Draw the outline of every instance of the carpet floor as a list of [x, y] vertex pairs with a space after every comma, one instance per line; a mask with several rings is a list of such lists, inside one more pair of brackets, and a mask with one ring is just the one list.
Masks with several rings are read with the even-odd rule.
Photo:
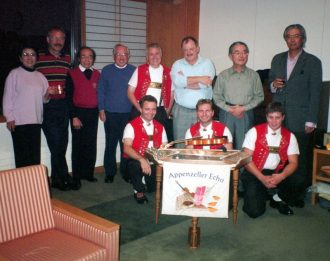
[[261, 217], [254, 219], [247, 217], [242, 211], [242, 198], [239, 202], [237, 224], [233, 225], [231, 211], [229, 219], [199, 218], [199, 225], [201, 232], [199, 249], [191, 250], [188, 245], [188, 230], [191, 225], [191, 217], [159, 215], [159, 224], [155, 225], [155, 214], [154, 193], [148, 194], [149, 204], [140, 205], [134, 201], [131, 185], [123, 181], [118, 175], [112, 184], [103, 183], [104, 174], [97, 174], [99, 181], [93, 184], [82, 180], [82, 190], [64, 192], [57, 190], [53, 190], [53, 197], [60, 199], [95, 214], [115, 222], [121, 225], [120, 246], [120, 261], [161, 261], [182, 260], [197, 261], [201, 260], [212, 261], [234, 261], [238, 260], [275, 261], [328, 261], [330, 254], [329, 246], [330, 224], [330, 212], [317, 206], [312, 206], [309, 199], [306, 199], [306, 206], [302, 209], [294, 208], [294, 215], [289, 217], [279, 214], [277, 210], [267, 207], [266, 213]]

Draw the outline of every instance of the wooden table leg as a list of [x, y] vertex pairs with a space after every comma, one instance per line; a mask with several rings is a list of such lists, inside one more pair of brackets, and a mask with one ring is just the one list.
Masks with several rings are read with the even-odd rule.
[[158, 224], [159, 211], [160, 207], [161, 195], [161, 186], [163, 170], [162, 166], [158, 165], [156, 167], [156, 191], [155, 200], [156, 204], [155, 213], [155, 223]]
[[237, 220], [237, 216], [238, 198], [238, 189], [239, 173], [239, 169], [234, 169], [233, 172], [233, 223], [236, 224]]
[[197, 227], [198, 223], [198, 217], [192, 217], [192, 225], [189, 229], [188, 236], [188, 241], [190, 248], [194, 249], [199, 247], [200, 243], [200, 229], [201, 228]]

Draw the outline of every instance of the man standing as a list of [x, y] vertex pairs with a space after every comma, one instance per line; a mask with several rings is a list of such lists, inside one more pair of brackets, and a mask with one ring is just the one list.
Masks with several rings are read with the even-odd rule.
[[[124, 152], [129, 159], [128, 160], [127, 172], [132, 181], [134, 192], [135, 190], [134, 197], [139, 205], [149, 201], [145, 195], [146, 190], [149, 192], [155, 191], [155, 165], [151, 166], [144, 156], [147, 149], [151, 147], [158, 148], [163, 144], [167, 143], [167, 136], [164, 128], [158, 121], [154, 120], [157, 109], [157, 99], [150, 95], [145, 95], [140, 100], [141, 115], [132, 120], [125, 128], [123, 136]], [[146, 182], [147, 190], [143, 181], [143, 180]]]
[[[311, 166], [307, 163], [311, 161], [311, 148], [310, 141], [311, 135], [317, 124], [317, 118], [319, 110], [319, 105], [322, 80], [322, 68], [320, 60], [316, 57], [304, 51], [303, 49], [306, 42], [306, 33], [304, 27], [299, 24], [288, 25], [284, 32], [283, 36], [289, 49], [288, 51], [278, 54], [273, 58], [269, 75], [269, 81], [271, 85], [271, 90], [274, 94], [273, 99], [282, 103], [286, 114], [286, 118], [284, 123], [287, 128], [294, 133], [298, 141], [300, 151], [298, 171], [300, 180], [298, 185], [304, 188], [310, 185], [311, 179], [308, 173], [311, 172]], [[297, 206], [304, 207], [304, 192], [295, 204]]]
[[240, 150], [242, 149], [242, 145], [245, 133], [253, 126], [254, 117], [253, 114], [253, 109], [264, 100], [263, 90], [259, 75], [253, 70], [247, 67], [249, 51], [248, 46], [242, 42], [233, 42], [229, 48], [229, 58], [233, 61], [233, 66], [223, 71], [218, 76], [214, 88], [214, 101], [220, 109], [219, 118], [220, 121], [227, 125], [234, 137], [234, 148]]
[[200, 57], [199, 54], [200, 48], [197, 39], [191, 36], [186, 36], [181, 42], [181, 50], [182, 48], [184, 58], [176, 61], [172, 66], [171, 75], [173, 83], [175, 103], [173, 107], [173, 125], [174, 139], [176, 140], [184, 138], [186, 130], [190, 128], [196, 121], [195, 107], [199, 99], [212, 99], [212, 82], [215, 75], [215, 68], [211, 61], [211, 60]]
[[66, 155], [68, 140], [68, 129], [69, 119], [68, 102], [66, 98], [65, 85], [65, 80], [71, 64], [70, 56], [65, 54], [62, 52], [65, 41], [65, 31], [59, 27], [53, 27], [48, 32], [47, 38], [48, 48], [47, 52], [39, 54], [39, 58], [35, 68], [40, 72], [44, 74], [48, 81], [50, 87], [56, 87], [57, 93], [53, 95], [49, 95], [50, 101], [44, 105], [43, 131], [46, 137], [48, 146], [51, 154], [51, 171], [52, 187], [65, 191], [70, 189], [70, 177], [68, 174], [68, 168], [65, 155]]
[[270, 206], [277, 209], [282, 215], [293, 215], [293, 210], [289, 207], [299, 194], [299, 189], [296, 185], [296, 179], [297, 175], [293, 173], [297, 169], [299, 149], [295, 136], [285, 128], [281, 126], [284, 119], [284, 110], [279, 102], [269, 103], [266, 109], [266, 115], [267, 123], [258, 125], [248, 131], [243, 144], [244, 152], [252, 156], [252, 161], [245, 166], [245, 172], [242, 173], [241, 178], [245, 189], [243, 211], [253, 218], [263, 215], [266, 209], [266, 200], [270, 197]]
[[73, 178], [71, 189], [74, 190], [79, 190], [81, 186], [81, 179], [86, 179], [87, 181], [94, 182], [98, 180], [94, 177], [94, 172], [97, 153], [97, 136], [98, 124], [97, 91], [97, 85], [100, 75], [99, 71], [94, 68], [93, 67], [96, 57], [95, 51], [89, 47], [85, 46], [80, 48], [77, 54], [79, 65], [70, 71], [66, 81], [66, 92], [69, 103], [69, 107], [71, 122], [72, 144], [72, 180]]
[[128, 47], [122, 44], [116, 44], [113, 50], [113, 55], [114, 63], [106, 66], [103, 68], [98, 86], [98, 103], [100, 120], [104, 122], [105, 136], [106, 136], [104, 157], [105, 179], [105, 183], [112, 183], [117, 172], [116, 153], [117, 146], [119, 141], [121, 154], [120, 169], [124, 176], [125, 161], [123, 157], [123, 146], [122, 139], [123, 131], [129, 119], [131, 108], [132, 107], [127, 95], [128, 82], [132, 75], [135, 69], [134, 65], [128, 64], [130, 53]]
[[140, 66], [136, 69], [129, 82], [129, 86], [127, 94], [129, 99], [133, 105], [133, 108], [131, 118], [132, 119], [139, 115], [141, 111], [141, 108], [138, 101], [145, 95], [153, 95], [157, 100], [157, 112], [155, 119], [161, 123], [165, 128], [168, 136], [171, 137], [173, 132], [169, 124], [168, 119], [173, 103], [173, 97], [171, 89], [172, 87], [172, 83], [170, 75], [170, 69], [161, 64], [162, 54], [161, 47], [156, 43], [152, 43], [147, 46], [147, 63]]
[[228, 143], [224, 144], [207, 146], [193, 146], [193, 148], [198, 149], [221, 149], [224, 145], [227, 150], [232, 150], [232, 136], [229, 130], [225, 125], [218, 121], [213, 121], [214, 112], [212, 100], [208, 99], [200, 99], [196, 105], [196, 115], [199, 121], [186, 131], [185, 139], [190, 139], [194, 137], [198, 137], [202, 136], [202, 138], [214, 138], [219, 137], [226, 136]]

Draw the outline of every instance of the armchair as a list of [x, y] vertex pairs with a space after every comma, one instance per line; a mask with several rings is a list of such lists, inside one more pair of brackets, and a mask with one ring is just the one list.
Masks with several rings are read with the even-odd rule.
[[40, 165], [26, 167], [3, 171], [0, 171], [0, 260], [96, 260], [119, 260], [119, 225], [84, 211], [58, 200], [50, 198], [47, 176], [47, 170], [45, 166]]

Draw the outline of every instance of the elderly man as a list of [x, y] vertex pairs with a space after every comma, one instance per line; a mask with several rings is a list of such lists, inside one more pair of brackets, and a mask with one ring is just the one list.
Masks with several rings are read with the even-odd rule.
[[39, 54], [38, 62], [36, 64], [35, 68], [47, 78], [49, 86], [58, 88], [58, 92], [49, 96], [50, 99], [48, 103], [44, 104], [43, 130], [46, 137], [48, 146], [51, 154], [51, 173], [52, 187], [65, 191], [71, 188], [71, 182], [70, 177], [68, 174], [68, 168], [66, 160], [66, 153], [68, 141], [68, 134], [69, 116], [68, 101], [66, 98], [66, 92], [65, 88], [66, 78], [71, 65], [71, 57], [62, 52], [65, 42], [65, 31], [59, 27], [53, 27], [48, 32], [47, 38], [48, 48], [47, 52]]
[[79, 190], [81, 186], [81, 179], [85, 179], [89, 181], [96, 181], [94, 174], [97, 150], [98, 111], [97, 104], [97, 84], [101, 73], [93, 67], [96, 57], [95, 51], [89, 47], [85, 46], [80, 48], [77, 54], [79, 65], [70, 71], [66, 81], [66, 92], [69, 103], [71, 123], [72, 143], [72, 190]]
[[181, 43], [181, 50], [182, 48], [184, 58], [176, 61], [172, 66], [171, 75], [173, 84], [175, 103], [173, 107], [173, 130], [175, 139], [183, 139], [185, 135], [186, 130], [192, 126], [196, 121], [195, 107], [199, 99], [212, 99], [212, 82], [215, 76], [215, 68], [211, 61], [211, 60], [203, 58], [199, 56], [200, 48], [197, 39], [191, 36], [186, 36]]
[[282, 215], [292, 215], [294, 211], [289, 207], [299, 194], [299, 189], [296, 185], [297, 175], [294, 173], [298, 165], [298, 160], [299, 150], [296, 138], [291, 132], [282, 126], [285, 116], [281, 103], [275, 102], [269, 104], [266, 109], [266, 113], [267, 123], [258, 125], [248, 131], [243, 144], [244, 152], [252, 156], [252, 161], [245, 166], [245, 171], [242, 175], [242, 180], [245, 188], [243, 211], [253, 218], [263, 215], [266, 209], [266, 200], [270, 197], [270, 206], [277, 209]]
[[169, 115], [173, 104], [172, 83], [170, 75], [170, 71], [168, 68], [161, 64], [162, 54], [161, 47], [156, 43], [152, 43], [147, 46], [147, 63], [139, 66], [133, 74], [129, 82], [128, 97], [133, 105], [133, 111], [132, 109], [131, 120], [141, 113], [141, 109], [139, 101], [144, 95], [151, 95], [155, 97], [157, 101], [157, 112], [155, 119], [161, 123], [164, 126], [169, 137], [172, 137], [172, 130], [168, 120]]
[[[123, 176], [125, 171], [125, 160], [123, 157], [123, 148], [122, 137], [124, 129], [129, 120], [130, 112], [132, 106], [127, 96], [128, 82], [132, 75], [135, 69], [134, 65], [128, 64], [130, 53], [128, 47], [122, 44], [116, 44], [113, 49], [113, 55], [114, 63], [108, 65], [103, 68], [98, 86], [98, 98], [99, 118], [104, 123], [105, 137], [106, 135], [104, 157], [105, 179], [105, 183], [112, 183], [117, 172], [116, 151], [119, 142], [121, 152], [120, 169]], [[127, 180], [127, 179], [124, 175], [123, 177]]]
[[198, 137], [202, 136], [202, 138], [206, 138], [219, 137], [226, 136], [228, 143], [224, 144], [207, 146], [193, 146], [193, 148], [198, 149], [221, 149], [224, 145], [226, 149], [232, 150], [232, 136], [229, 130], [225, 125], [218, 121], [213, 121], [214, 112], [212, 100], [208, 99], [200, 99], [196, 105], [196, 115], [199, 121], [186, 131], [185, 139], [190, 139], [194, 137]]
[[233, 63], [233, 66], [223, 71], [218, 75], [214, 88], [214, 101], [220, 109], [219, 120], [228, 126], [234, 138], [234, 148], [239, 150], [241, 149], [245, 134], [253, 125], [254, 118], [253, 113], [253, 108], [263, 101], [264, 95], [262, 86], [259, 75], [253, 70], [247, 67], [249, 51], [248, 46], [242, 42], [233, 42], [229, 48], [229, 57]]
[[[145, 95], [140, 99], [139, 104], [141, 111], [141, 115], [129, 122], [125, 128], [123, 136], [124, 150], [125, 153], [128, 158], [128, 162], [127, 171], [132, 181], [134, 192], [135, 190], [134, 197], [139, 204], [142, 204], [149, 201], [148, 200], [145, 194], [146, 190], [149, 192], [154, 191], [155, 187], [155, 166], [150, 166], [149, 161], [144, 157], [146, 149], [151, 147], [158, 148], [163, 144], [167, 143], [167, 136], [164, 127], [158, 121], [154, 120], [157, 110], [157, 104], [158, 102], [156, 98], [150, 95]], [[144, 181], [146, 182], [147, 190], [145, 186]]]
[[[311, 183], [311, 178], [308, 174], [311, 170], [311, 165], [307, 163], [311, 162], [311, 150], [310, 142], [313, 130], [316, 128], [322, 82], [322, 68], [320, 60], [316, 57], [304, 51], [303, 49], [306, 42], [306, 33], [304, 27], [299, 24], [288, 25], [283, 34], [283, 36], [289, 50], [285, 52], [278, 54], [273, 58], [269, 75], [269, 79], [271, 87], [271, 91], [274, 93], [273, 100], [281, 102], [283, 104], [286, 114], [286, 118], [284, 123], [287, 128], [294, 133], [297, 138], [300, 150], [298, 172], [300, 177], [300, 181], [297, 185], [306, 188]], [[304, 192], [295, 204], [297, 206], [304, 207]]]

